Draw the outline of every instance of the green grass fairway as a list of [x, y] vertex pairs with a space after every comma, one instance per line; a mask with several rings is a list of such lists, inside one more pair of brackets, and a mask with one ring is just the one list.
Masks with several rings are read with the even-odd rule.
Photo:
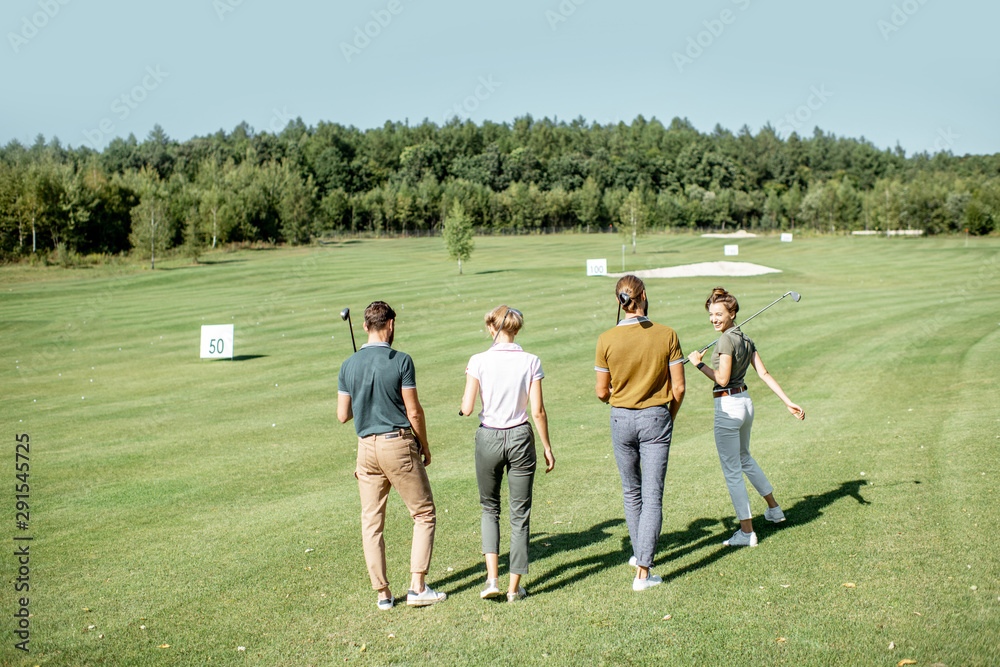
[[[736, 292], [746, 317], [790, 289], [802, 293], [802, 302], [782, 301], [747, 326], [771, 371], [808, 417], [798, 423], [753, 373], [749, 382], [757, 413], [752, 447], [789, 519], [776, 527], [757, 519], [758, 549], [728, 549], [720, 544], [737, 527], [714, 448], [710, 383], [689, 370], [687, 395], [674, 435], [656, 569], [666, 583], [642, 594], [631, 591], [630, 550], [609, 434], [608, 409], [594, 397], [593, 353], [598, 334], [615, 323], [613, 279], [585, 276], [585, 259], [607, 257], [612, 271], [621, 267], [621, 238], [607, 234], [476, 238], [476, 250], [461, 277], [439, 239], [349, 240], [319, 247], [211, 254], [197, 267], [169, 260], [154, 272], [129, 266], [82, 269], [0, 268], [0, 380], [2, 384], [0, 665], [654, 664], [761, 665], [981, 665], [1000, 665], [1000, 362], [1000, 239], [805, 238], [781, 244], [776, 237], [740, 240], [738, 259], [781, 269], [784, 273], [744, 278], [650, 279], [647, 283], [653, 319], [675, 327], [686, 352], [715, 339], [702, 303], [717, 284]], [[349, 305], [360, 345], [363, 308], [374, 299], [386, 299], [398, 312], [396, 347], [413, 355], [434, 456], [429, 471], [440, 519], [429, 583], [450, 596], [433, 608], [377, 611], [362, 557], [353, 427], [336, 421], [336, 374], [352, 345], [339, 311]], [[482, 313], [503, 301], [524, 311], [527, 324], [517, 341], [542, 358], [556, 470], [536, 477], [529, 598], [516, 604], [479, 600], [483, 576], [472, 440], [476, 419], [457, 417], [468, 357], [489, 346]], [[639, 254], [625, 256], [629, 270], [723, 259], [722, 240], [660, 234], [639, 240]], [[411, 522], [398, 496], [392, 494], [386, 535], [393, 591], [406, 594]], [[30, 518], [27, 531], [16, 528], [16, 435], [30, 436]], [[236, 324], [235, 361], [199, 360], [200, 325]], [[15, 649], [20, 597], [29, 598], [30, 655]], [[30, 543], [29, 593], [15, 593], [20, 568], [14, 549]], [[751, 492], [756, 513], [765, 504]]]

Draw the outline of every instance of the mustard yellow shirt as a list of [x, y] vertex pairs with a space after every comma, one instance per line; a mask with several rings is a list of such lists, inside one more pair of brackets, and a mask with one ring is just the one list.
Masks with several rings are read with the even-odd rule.
[[652, 322], [644, 317], [623, 319], [616, 327], [601, 334], [597, 344], [595, 364], [595, 371], [611, 373], [611, 394], [609, 402], [613, 407], [636, 409], [669, 404], [672, 400], [669, 366], [683, 362], [684, 358], [676, 332], [670, 327]]

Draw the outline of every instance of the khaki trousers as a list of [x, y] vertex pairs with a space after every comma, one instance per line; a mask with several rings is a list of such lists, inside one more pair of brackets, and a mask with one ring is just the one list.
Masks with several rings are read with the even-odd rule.
[[395, 488], [407, 507], [414, 522], [411, 550], [411, 573], [428, 573], [433, 547], [436, 518], [433, 496], [420, 454], [420, 447], [413, 435], [407, 431], [399, 436], [387, 438], [383, 435], [375, 435], [359, 438], [356, 470], [355, 475], [358, 481], [362, 511], [361, 519], [364, 555], [373, 590], [379, 590], [388, 587], [384, 536], [385, 515], [389, 489]]

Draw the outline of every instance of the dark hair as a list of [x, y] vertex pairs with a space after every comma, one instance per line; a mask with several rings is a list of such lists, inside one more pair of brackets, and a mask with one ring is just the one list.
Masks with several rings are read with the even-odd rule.
[[[617, 283], [615, 289], [616, 297], [623, 307], [630, 312], [635, 310], [635, 305], [645, 289], [644, 282], [635, 275], [629, 274], [620, 278]], [[620, 295], [626, 295], [626, 298]]]
[[373, 301], [366, 309], [364, 313], [364, 322], [368, 331], [380, 331], [384, 329], [389, 321], [395, 319], [396, 313], [388, 304], [383, 301]]
[[713, 303], [722, 303], [734, 317], [739, 310], [739, 305], [737, 299], [730, 293], [721, 287], [716, 287], [706, 301], [705, 307], [707, 311]]

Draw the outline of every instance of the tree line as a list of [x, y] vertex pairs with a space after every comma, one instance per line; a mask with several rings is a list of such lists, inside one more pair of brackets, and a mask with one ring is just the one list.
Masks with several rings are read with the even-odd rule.
[[479, 233], [520, 233], [556, 228], [589, 231], [616, 229], [627, 235], [649, 228], [848, 231], [859, 229], [918, 229], [930, 234], [967, 230], [972, 234], [988, 234], [1000, 225], [1000, 155], [906, 154], [902, 148], [880, 150], [864, 139], [842, 138], [815, 128], [813, 136], [780, 138], [769, 124], [755, 135], [745, 126], [736, 134], [718, 126], [710, 133], [699, 132], [687, 120], [676, 118], [668, 125], [639, 116], [631, 122], [603, 125], [579, 119], [568, 122], [524, 116], [511, 123], [452, 121], [443, 125], [390, 122], [367, 131], [322, 121], [313, 128], [297, 118], [278, 133], [256, 132], [246, 124], [180, 143], [157, 125], [144, 140], [115, 138], [106, 148], [68, 147], [40, 135], [30, 147], [14, 141], [0, 149], [0, 257], [6, 260], [46, 252], [113, 255], [130, 252], [151, 258], [170, 248], [184, 248], [194, 254], [221, 244], [260, 242], [303, 244], [325, 235], [346, 233], [405, 234], [438, 231], [456, 200]]

